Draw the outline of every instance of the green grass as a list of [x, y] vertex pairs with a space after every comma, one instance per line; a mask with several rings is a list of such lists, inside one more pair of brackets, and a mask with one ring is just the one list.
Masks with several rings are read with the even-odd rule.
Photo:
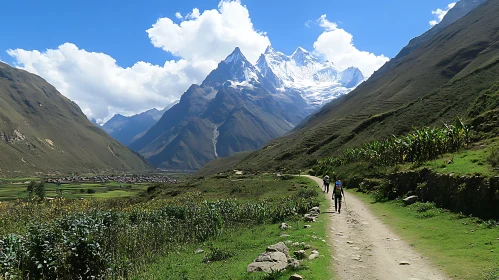
[[[406, 241], [424, 256], [429, 257], [433, 264], [443, 268], [452, 279], [499, 279], [499, 240], [499, 226], [493, 226], [491, 222], [484, 222], [473, 218], [465, 217], [437, 208], [430, 204], [419, 203], [405, 208], [400, 202], [394, 201], [382, 203], [374, 203], [372, 196], [352, 191], [355, 195], [363, 200], [374, 213], [378, 216]], [[488, 273], [490, 278], [485, 278]]]
[[[462, 175], [468, 175], [478, 173], [487, 176], [499, 176], [499, 170], [492, 167], [488, 160], [489, 157], [493, 148], [499, 148], [499, 138], [495, 138], [475, 143], [471, 148], [458, 153], [445, 155], [440, 159], [428, 162], [422, 166], [430, 168], [439, 173], [452, 173]], [[453, 159], [453, 163], [448, 164], [449, 159]]]
[[[115, 182], [109, 182], [111, 183], [102, 184], [84, 183], [55, 185], [57, 184], [45, 184], [46, 193], [46, 197], [59, 197], [59, 191], [62, 191], [62, 196], [69, 199], [82, 198], [110, 198], [131, 196], [135, 196], [148, 189], [149, 184], [126, 184], [121, 187], [119, 183]], [[10, 200], [23, 199], [28, 197], [28, 194], [26, 190], [27, 184], [21, 183], [4, 183], [0, 182], [0, 201], [6, 201]], [[96, 192], [90, 194], [86, 191], [90, 189]]]
[[202, 193], [203, 198], [210, 200], [224, 198], [234, 198], [242, 200], [249, 200], [267, 198], [277, 198], [290, 195], [300, 190], [302, 185], [317, 186], [314, 182], [304, 177], [278, 177], [274, 174], [268, 174], [264, 175], [228, 175], [199, 179], [195, 179], [179, 184], [164, 184], [153, 194], [156, 196], [176, 196], [185, 193], [194, 191]]
[[[200, 244], [196, 244], [180, 248], [147, 267], [143, 273], [131, 279], [263, 279], [265, 273], [246, 273], [246, 266], [252, 262], [260, 253], [264, 252], [267, 246], [280, 242], [290, 240], [294, 242], [304, 242], [320, 252], [320, 258], [311, 261], [306, 260], [298, 271], [286, 270], [279, 279], [287, 279], [294, 273], [298, 273], [306, 279], [315, 279], [319, 280], [332, 279], [331, 254], [327, 244], [321, 240], [327, 240], [326, 233], [329, 220], [327, 215], [321, 215], [316, 223], [311, 223], [312, 227], [308, 229], [303, 229], [304, 221], [287, 221], [293, 229], [285, 231], [278, 230], [278, 224], [269, 224], [239, 229], [225, 233], [219, 238]], [[210, 251], [210, 246], [222, 249], [234, 255], [226, 260], [208, 263], [203, 263], [204, 256]], [[300, 246], [295, 247], [287, 243], [291, 256], [294, 251], [304, 249]], [[325, 199], [321, 197], [321, 209], [325, 210], [328, 206]], [[206, 252], [199, 254], [193, 252], [199, 247]], [[289, 234], [291, 237], [279, 237], [283, 233]], [[307, 256], [312, 251], [307, 250]]]

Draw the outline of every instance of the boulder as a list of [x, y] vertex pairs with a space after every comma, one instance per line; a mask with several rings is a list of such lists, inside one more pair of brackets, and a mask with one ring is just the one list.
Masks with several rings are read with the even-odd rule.
[[265, 252], [258, 257], [255, 261], [247, 266], [247, 272], [265, 272], [270, 273], [274, 271], [281, 271], [286, 268], [288, 264], [287, 257], [284, 253], [280, 252]]
[[307, 250], [311, 248], [311, 245], [307, 244], [304, 244], [303, 247], [306, 251]]
[[204, 252], [204, 250], [199, 248], [195, 250], [195, 254], [200, 254]]
[[269, 252], [280, 252], [285, 254], [287, 258], [288, 256], [289, 258], [289, 250], [287, 246], [282, 242], [280, 242], [278, 243], [267, 247], [266, 251]]
[[303, 250], [299, 250], [297, 251], [296, 251], [292, 254], [298, 259], [304, 259], [306, 255], [306, 252]]
[[303, 280], [303, 277], [298, 274], [294, 274], [290, 276], [289, 280]]
[[411, 264], [407, 261], [401, 261], [400, 260], [399, 265], [409, 265]]
[[304, 225], [304, 227], [305, 229], [310, 228], [311, 228], [311, 225]]
[[300, 261], [299, 261], [295, 259], [291, 259], [288, 266], [294, 269], [297, 269], [300, 265], [301, 264]]
[[314, 222], [316, 221], [316, 217], [306, 214], [304, 217], [305, 222]]
[[313, 207], [309, 212], [310, 214], [318, 216], [320, 213], [320, 208], [318, 207]]
[[287, 223], [282, 223], [279, 227], [279, 229], [284, 230], [286, 230], [291, 229], [291, 225], [290, 227]]
[[404, 199], [403, 200], [405, 205], [410, 205], [414, 203], [418, 200], [418, 196], [414, 195], [408, 197]]
[[318, 258], [319, 256], [319, 254], [312, 254], [309, 256], [309, 260], [313, 260]]

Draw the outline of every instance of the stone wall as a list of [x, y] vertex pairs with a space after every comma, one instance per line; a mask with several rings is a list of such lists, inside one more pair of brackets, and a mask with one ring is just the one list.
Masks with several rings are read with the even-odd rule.
[[427, 168], [419, 171], [414, 171], [394, 173], [387, 176], [386, 180], [378, 180], [368, 179], [360, 184], [364, 191], [369, 191], [378, 188], [384, 191], [385, 196], [392, 199], [409, 195], [417, 195], [421, 201], [428, 201], [433, 202], [438, 206], [456, 212], [460, 212], [466, 215], [472, 215], [484, 219], [499, 219], [499, 177], [484, 177], [480, 175], [462, 176], [458, 176], [454, 174], [442, 174], [433, 172]]

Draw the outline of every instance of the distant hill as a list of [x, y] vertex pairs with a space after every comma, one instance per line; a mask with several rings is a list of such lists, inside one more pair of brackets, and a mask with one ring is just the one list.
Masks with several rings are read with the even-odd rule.
[[194, 174], [194, 176], [201, 177], [208, 176], [216, 174], [223, 172], [230, 171], [236, 164], [242, 160], [252, 152], [250, 151], [246, 151], [244, 152], [237, 153], [228, 157], [222, 158], [218, 158], [210, 162], [202, 167], [199, 171]]
[[[366, 81], [349, 94], [334, 100], [285, 137], [272, 141], [258, 151], [245, 158], [237, 167], [247, 169], [298, 168], [311, 165], [318, 159], [335, 154], [348, 147], [354, 147], [375, 139], [381, 139], [409, 132], [413, 126], [433, 125], [441, 126], [443, 122], [450, 122], [456, 117], [471, 119], [498, 109], [499, 103], [499, 1], [487, 1], [475, 8], [471, 3], [480, 4], [479, 1], [464, 0], [456, 5], [457, 9], [468, 6], [469, 10], [460, 10], [459, 15], [464, 15], [461, 19], [443, 20], [443, 27], [438, 25], [415, 44], [414, 40], [394, 58], [377, 71]], [[452, 8], [448, 15], [453, 17], [458, 15]]]
[[154, 108], [139, 114], [134, 115], [129, 117], [118, 114], [115, 115], [101, 127], [105, 131], [111, 136], [123, 144], [128, 146], [130, 144], [137, 138], [139, 137], [155, 124], [157, 123], [164, 113], [173, 106], [177, 102], [174, 102], [166, 107], [162, 110], [158, 110]]
[[103, 172], [148, 170], [149, 166], [141, 157], [113, 139], [100, 129], [91, 123], [76, 104], [63, 96], [51, 85], [41, 78], [35, 75], [0, 62], [0, 177], [20, 176], [40, 172], [48, 173], [57, 172]]

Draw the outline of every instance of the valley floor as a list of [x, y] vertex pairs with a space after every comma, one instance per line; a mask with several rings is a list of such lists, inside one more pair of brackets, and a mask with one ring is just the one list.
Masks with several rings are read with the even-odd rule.
[[[430, 280], [449, 279], [444, 273], [430, 264], [428, 260], [419, 254], [369, 211], [361, 200], [351, 195], [347, 195], [343, 205], [343, 212], [339, 214], [334, 212], [334, 204], [330, 193], [326, 195], [331, 207], [326, 213], [331, 216], [331, 225], [329, 233], [329, 240], [333, 247], [333, 256], [336, 273], [339, 279], [381, 279], [385, 280], [416, 279], [426, 279]], [[308, 176], [321, 186], [323, 181], [316, 177]], [[402, 265], [405, 261], [408, 265]]]

